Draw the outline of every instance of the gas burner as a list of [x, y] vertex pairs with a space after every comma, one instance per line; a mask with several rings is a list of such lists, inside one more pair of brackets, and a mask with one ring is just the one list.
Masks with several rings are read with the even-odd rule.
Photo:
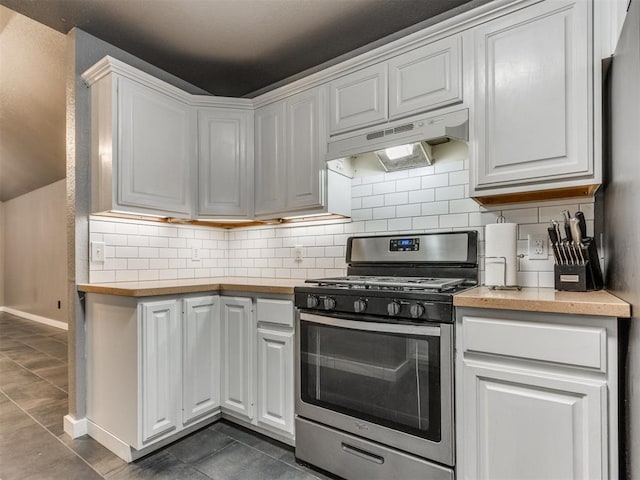
[[405, 277], [375, 276], [350, 276], [330, 278], [307, 280], [306, 283], [311, 283], [326, 287], [377, 289], [382, 290], [403, 291], [408, 290], [437, 292], [450, 290], [465, 282], [465, 279], [459, 278], [439, 278], [417, 277]]

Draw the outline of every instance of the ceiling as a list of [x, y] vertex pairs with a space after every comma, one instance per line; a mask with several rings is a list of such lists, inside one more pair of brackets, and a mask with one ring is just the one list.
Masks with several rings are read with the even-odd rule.
[[354, 50], [366, 49], [453, 15], [490, 0], [0, 0], [0, 201], [4, 201], [65, 177], [65, 33], [77, 27], [142, 59], [214, 95], [250, 97], [354, 54]]

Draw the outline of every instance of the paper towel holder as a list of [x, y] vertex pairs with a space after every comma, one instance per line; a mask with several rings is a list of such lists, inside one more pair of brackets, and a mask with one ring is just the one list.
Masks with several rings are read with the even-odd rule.
[[[485, 256], [485, 263], [487, 259], [496, 260], [500, 261], [494, 263], [500, 263], [502, 267], [503, 277], [502, 285], [492, 285], [487, 287], [491, 290], [515, 290], [519, 291], [523, 288], [517, 285], [507, 285], [507, 258], [503, 256]], [[496, 223], [506, 223], [506, 218], [501, 214], [496, 218]], [[519, 258], [523, 258], [525, 256], [521, 254], [516, 256]]]

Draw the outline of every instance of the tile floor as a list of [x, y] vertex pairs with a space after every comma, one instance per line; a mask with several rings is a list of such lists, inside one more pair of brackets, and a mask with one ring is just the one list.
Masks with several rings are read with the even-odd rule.
[[225, 421], [221, 421], [204, 428], [133, 463], [127, 464], [88, 436], [72, 440], [63, 432], [62, 418], [67, 412], [67, 332], [19, 318], [6, 313], [0, 313], [0, 479], [5, 480], [25, 480], [48, 479], [83, 480], [102, 479], [251, 480], [255, 479], [312, 480], [332, 478], [296, 463], [293, 451], [290, 447]]

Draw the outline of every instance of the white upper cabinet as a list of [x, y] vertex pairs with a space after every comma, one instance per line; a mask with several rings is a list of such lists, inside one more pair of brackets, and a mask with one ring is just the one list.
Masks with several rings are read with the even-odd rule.
[[255, 148], [256, 156], [255, 179], [255, 217], [260, 218], [273, 218], [279, 216], [294, 216], [308, 214], [330, 213], [350, 216], [350, 179], [327, 170], [324, 157], [327, 145], [326, 124], [326, 90], [322, 86], [297, 94], [275, 103], [257, 109], [255, 113]]
[[379, 63], [334, 80], [330, 84], [330, 133], [333, 134], [373, 125], [386, 121], [388, 117], [388, 108], [387, 67], [386, 63]]
[[388, 60], [351, 73], [330, 82], [330, 115], [329, 134], [334, 135], [383, 123], [388, 121], [439, 108], [462, 101], [462, 40], [460, 35], [454, 35], [444, 39], [419, 47], [396, 56]]
[[325, 168], [323, 155], [326, 150], [326, 142], [321, 141], [326, 138], [326, 134], [324, 110], [324, 89], [313, 89], [289, 98], [286, 103], [287, 126], [286, 130], [287, 154], [287, 209], [294, 210], [317, 207], [323, 204], [321, 196], [324, 192], [322, 186], [325, 181]]
[[191, 180], [193, 175], [195, 156], [195, 124], [193, 110], [174, 96], [115, 73], [109, 73], [92, 85], [92, 212], [117, 211], [188, 218], [191, 214], [192, 206]]
[[542, 2], [478, 26], [474, 31], [475, 47], [475, 157], [472, 161], [471, 195], [476, 196], [532, 190], [531, 185], [536, 184], [536, 190], [558, 188], [600, 183], [600, 174], [594, 163], [594, 133], [592, 2], [579, 0]]
[[462, 40], [459, 34], [424, 46], [395, 57], [388, 62], [389, 74], [389, 115], [390, 119], [398, 118], [425, 111], [439, 108], [462, 101], [462, 55], [461, 48]]
[[286, 111], [284, 102], [280, 102], [257, 109], [255, 113], [255, 147], [256, 157], [255, 180], [255, 215], [266, 215], [284, 210], [286, 201], [285, 191], [286, 185], [285, 129], [285, 119]]
[[198, 218], [212, 217], [217, 218], [251, 218], [253, 211], [253, 113], [249, 111], [207, 108], [198, 110]]

